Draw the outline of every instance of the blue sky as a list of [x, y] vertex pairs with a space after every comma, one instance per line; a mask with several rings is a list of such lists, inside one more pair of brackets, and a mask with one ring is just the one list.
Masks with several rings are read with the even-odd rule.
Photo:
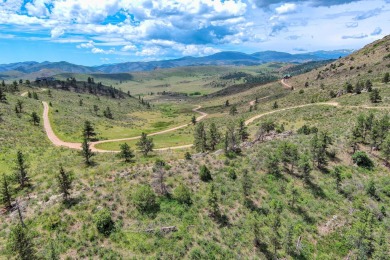
[[0, 63], [8, 63], [22, 61], [65, 61], [85, 65], [167, 59], [185, 56], [203, 56], [226, 50], [250, 53], [267, 50], [274, 50], [296, 53], [320, 50], [357, 49], [390, 33], [390, 0], [204, 0], [163, 0], [158, 1], [142, 0], [0, 0]]

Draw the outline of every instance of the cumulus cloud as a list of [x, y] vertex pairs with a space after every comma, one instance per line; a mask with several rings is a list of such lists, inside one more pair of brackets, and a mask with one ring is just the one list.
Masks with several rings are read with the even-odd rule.
[[25, 7], [29, 15], [34, 16], [41, 17], [45, 17], [49, 15], [50, 13], [47, 7], [52, 1], [53, 0], [35, 0], [31, 2], [30, 2], [25, 5]]
[[281, 6], [276, 8], [275, 11], [279, 14], [284, 14], [291, 13], [295, 11], [296, 11], [297, 7], [297, 5], [293, 3], [286, 3], [282, 5]]
[[121, 50], [122, 51], [126, 52], [130, 51], [134, 51], [138, 49], [137, 48], [135, 45], [129, 44], [124, 46], [123, 46]]
[[92, 41], [90, 41], [86, 43], [82, 43], [79, 45], [77, 45], [77, 48], [94, 48], [95, 46], [94, 42]]
[[98, 48], [95, 47], [91, 49], [91, 52], [95, 54], [112, 54], [116, 51], [114, 49], [106, 50], [105, 50]]
[[64, 34], [65, 33], [64, 29], [60, 27], [57, 27], [51, 30], [51, 38], [57, 38]]

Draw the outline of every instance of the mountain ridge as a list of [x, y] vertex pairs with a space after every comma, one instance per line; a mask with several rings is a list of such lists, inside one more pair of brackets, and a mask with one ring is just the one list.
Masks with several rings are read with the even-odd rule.
[[7, 72], [14, 71], [22, 73], [34, 73], [43, 70], [52, 70], [71, 73], [118, 73], [142, 71], [149, 71], [161, 68], [169, 68], [191, 66], [205, 66], [210, 65], [233, 66], [247, 66], [263, 64], [269, 62], [279, 62], [302, 63], [310, 61], [316, 61], [339, 58], [341, 56], [345, 56], [353, 52], [350, 50], [337, 50], [333, 51], [321, 51], [298, 54], [292, 54], [284, 52], [268, 51], [257, 52], [250, 54], [234, 51], [225, 51], [202, 57], [197, 57], [187, 56], [175, 59], [150, 61], [132, 62], [128, 62], [112, 64], [106, 64], [95, 66], [87, 66], [75, 64], [66, 61], [52, 62], [46, 61], [42, 62], [30, 61], [5, 64], [0, 64], [0, 72]]

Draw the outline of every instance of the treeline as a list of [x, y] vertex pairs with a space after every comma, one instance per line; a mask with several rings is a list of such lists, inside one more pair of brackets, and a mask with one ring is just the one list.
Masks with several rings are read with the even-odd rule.
[[94, 78], [88, 77], [87, 82], [82, 81], [78, 81], [74, 78], [68, 78], [64, 81], [59, 80], [35, 82], [34, 85], [42, 87], [51, 87], [51, 88], [80, 93], [86, 93], [105, 96], [113, 98], [123, 98], [128, 95], [120, 90], [117, 89], [111, 86], [104, 86], [101, 82], [95, 83]]

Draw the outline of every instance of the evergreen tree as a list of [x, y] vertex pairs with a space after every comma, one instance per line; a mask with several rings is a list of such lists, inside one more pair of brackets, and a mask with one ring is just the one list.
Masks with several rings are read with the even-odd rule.
[[368, 79], [367, 80], [365, 83], [365, 87], [367, 91], [367, 92], [371, 92], [372, 90], [372, 86], [373, 86], [371, 81]]
[[72, 187], [72, 184], [73, 178], [71, 174], [71, 173], [65, 171], [61, 165], [59, 173], [57, 176], [58, 185], [60, 193], [62, 193], [62, 194], [64, 201], [68, 201], [70, 195], [70, 191]]
[[11, 187], [8, 181], [8, 179], [6, 175], [3, 175], [2, 178], [0, 186], [0, 200], [3, 205], [7, 208], [11, 208], [12, 204], [12, 194]]
[[31, 117], [31, 121], [32, 121], [34, 125], [39, 125], [40, 121], [40, 118], [36, 112], [32, 112]]
[[12, 227], [9, 235], [8, 242], [8, 250], [13, 254], [11, 255], [15, 255], [19, 256], [16, 258], [23, 260], [32, 260], [37, 259], [33, 243], [33, 241], [28, 229], [22, 226], [22, 224], [17, 224], [16, 226]]
[[277, 109], [279, 107], [277, 101], [275, 101], [272, 107], [273, 109]]
[[247, 128], [245, 124], [245, 121], [242, 119], [240, 119], [239, 125], [238, 134], [242, 142], [243, 142], [247, 140], [248, 140], [249, 134], [247, 130]]
[[215, 123], [213, 121], [210, 126], [209, 133], [209, 144], [210, 150], [214, 151], [215, 150], [217, 145], [219, 144], [220, 140], [220, 134], [217, 128]]
[[206, 165], [202, 165], [200, 169], [200, 171], [199, 176], [202, 181], [207, 182], [212, 180], [212, 177], [210, 171], [207, 167]]
[[298, 149], [298, 147], [294, 144], [287, 142], [283, 142], [279, 145], [278, 150], [279, 158], [280, 158], [282, 163], [283, 163], [285, 168], [287, 169], [287, 165], [290, 164], [290, 172], [293, 172], [294, 168], [295, 165], [299, 158]]
[[19, 99], [16, 101], [16, 106], [18, 110], [19, 113], [23, 113], [23, 101]]
[[94, 155], [94, 154], [90, 148], [90, 146], [89, 142], [87, 138], [84, 138], [82, 145], [82, 154], [85, 160], [86, 165], [91, 165], [92, 163], [91, 159]]
[[33, 92], [32, 97], [36, 100], [40, 99], [39, 98], [37, 93], [35, 92]]
[[191, 122], [194, 126], [196, 124], [197, 120], [196, 121], [196, 117], [194, 114], [191, 119]]
[[229, 100], [226, 100], [225, 105], [225, 107], [228, 107], [230, 105]]
[[386, 83], [390, 82], [390, 75], [388, 71], [386, 74], [385, 72], [385, 74], [382, 81], [385, 83]]
[[381, 101], [381, 98], [380, 93], [378, 89], [373, 89], [373, 90], [370, 94], [370, 99], [372, 103], [377, 103]]
[[105, 111], [103, 113], [105, 117], [109, 119], [113, 119], [113, 117], [112, 113], [110, 109], [110, 107], [107, 107]]
[[197, 152], [205, 152], [207, 149], [207, 140], [205, 127], [203, 122], [201, 122], [196, 125], [196, 126], [194, 134], [194, 146]]
[[17, 158], [16, 163], [17, 161], [16, 174], [16, 178], [18, 181], [21, 187], [22, 188], [26, 187], [28, 183], [29, 180], [27, 172], [27, 167], [23, 153], [20, 151], [18, 151], [17, 154]]
[[309, 155], [305, 153], [306, 154], [301, 155], [300, 158], [298, 167], [301, 174], [302, 174], [303, 180], [307, 183], [309, 183], [311, 178], [310, 174], [312, 170], [312, 165], [311, 167], [310, 159]]
[[333, 170], [333, 175], [335, 179], [336, 187], [337, 191], [341, 191], [341, 184], [342, 180], [341, 171], [340, 167], [335, 167], [334, 172]]
[[233, 105], [230, 109], [229, 114], [233, 116], [235, 116], [238, 112], [236, 105]]
[[148, 138], [146, 133], [142, 132], [140, 140], [135, 144], [145, 157], [149, 154], [148, 153], [152, 152], [153, 150], [154, 145], [153, 140], [152, 138]]
[[174, 198], [180, 203], [188, 205], [191, 205], [192, 202], [190, 189], [185, 185], [181, 183], [174, 189], [173, 194]]
[[265, 166], [268, 174], [276, 175], [276, 176], [280, 174], [280, 169], [279, 165], [280, 161], [279, 157], [276, 154], [272, 153], [268, 153], [265, 163]]
[[1, 86], [4, 87], [6, 86], [5, 82], [6, 81], [2, 80]]
[[126, 143], [120, 145], [120, 150], [119, 157], [123, 159], [127, 163], [131, 162], [132, 160], [135, 156], [129, 145]]
[[0, 88], [0, 102], [6, 102], [7, 100], [5, 93], [1, 87]]
[[94, 111], [96, 116], [98, 115], [99, 107], [96, 105], [94, 105], [93, 108]]
[[91, 122], [87, 120], [87, 121], [84, 122], [83, 137], [89, 141], [93, 139], [92, 138], [96, 136], [96, 133], [93, 126]]
[[217, 194], [215, 190], [215, 187], [213, 183], [211, 183], [210, 186], [210, 188], [208, 196], [208, 203], [209, 209], [211, 216], [218, 218], [220, 215], [220, 211], [218, 203], [218, 198]]
[[385, 139], [381, 146], [381, 152], [385, 159], [386, 160], [388, 161], [390, 158], [390, 132]]
[[246, 204], [250, 195], [252, 186], [252, 181], [249, 175], [249, 173], [247, 169], [244, 169], [242, 173], [241, 183], [242, 185], [242, 190], [244, 199], [244, 203]]

